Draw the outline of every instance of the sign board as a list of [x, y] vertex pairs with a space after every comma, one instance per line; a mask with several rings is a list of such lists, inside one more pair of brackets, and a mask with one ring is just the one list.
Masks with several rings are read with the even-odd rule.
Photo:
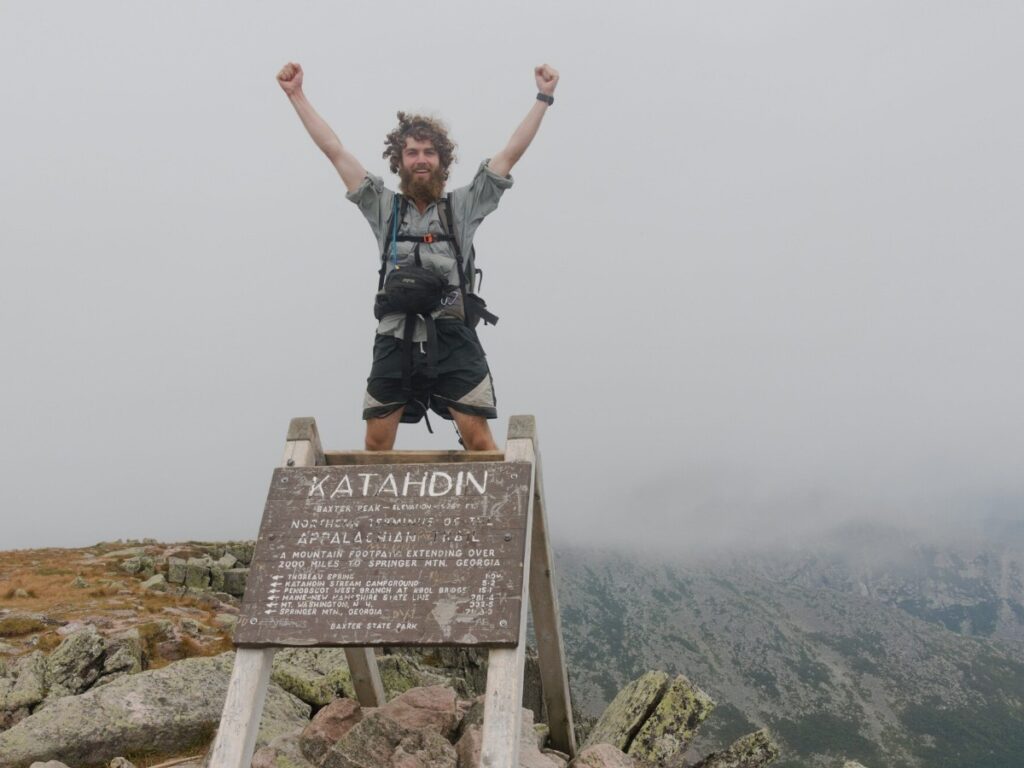
[[516, 645], [519, 637], [527, 514], [532, 464], [495, 462], [446, 464], [404, 464], [354, 467], [328, 466], [276, 469], [273, 475], [234, 640], [239, 646]]

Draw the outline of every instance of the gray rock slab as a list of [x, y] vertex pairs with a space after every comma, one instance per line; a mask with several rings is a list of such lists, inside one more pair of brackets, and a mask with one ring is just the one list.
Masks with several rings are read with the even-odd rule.
[[167, 582], [174, 584], [184, 584], [186, 573], [187, 563], [186, 559], [170, 556], [167, 561]]
[[603, 743], [611, 744], [621, 750], [628, 751], [629, 746], [649, 715], [653, 712], [669, 684], [669, 677], [666, 673], [658, 671], [649, 671], [623, 688], [608, 706], [595, 725], [586, 741], [585, 746]]
[[713, 710], [716, 704], [706, 693], [680, 674], [669, 685], [654, 711], [643, 724], [627, 750], [630, 755], [642, 761], [660, 765], [672, 762], [676, 756], [682, 754], [693, 737], [695, 731]]
[[87, 690], [101, 675], [106, 643], [95, 627], [89, 626], [66, 637], [47, 659], [47, 675], [50, 682], [49, 697], [55, 697], [77, 694]]
[[12, 678], [0, 681], [0, 711], [14, 711], [37, 704], [45, 698], [47, 692], [46, 659], [42, 652], [36, 651], [17, 660], [12, 666]]
[[118, 674], [134, 674], [142, 671], [143, 644], [138, 629], [132, 629], [112, 638], [107, 641], [103, 663], [102, 672], [103, 676]]
[[[36, 761], [60, 760], [80, 768], [100, 767], [117, 755], [154, 756], [196, 753], [212, 739], [218, 725], [234, 658], [233, 652], [214, 657], [185, 659], [163, 668], [120, 678], [81, 695], [60, 698], [0, 734], [0, 755], [4, 756], [4, 768], [26, 768]], [[268, 692], [257, 742], [259, 748], [277, 737], [304, 727], [309, 720], [310, 708], [275, 685], [270, 685]]]
[[254, 550], [254, 542], [233, 542], [225, 546], [225, 554], [230, 554], [237, 559], [238, 562], [244, 565], [250, 565]]
[[251, 768], [316, 768], [316, 763], [307, 760], [300, 748], [298, 731], [276, 738], [269, 744], [256, 751], [251, 762]]
[[232, 568], [224, 570], [223, 575], [223, 591], [233, 596], [240, 597], [244, 595], [246, 581], [249, 570], [248, 568]]
[[163, 574], [154, 574], [154, 575], [142, 582], [139, 586], [143, 589], [157, 591], [166, 591], [167, 587], [167, 582]]
[[186, 565], [185, 586], [191, 589], [202, 590], [208, 589], [210, 585], [210, 571], [209, 567], [211, 561], [207, 558], [188, 558]]

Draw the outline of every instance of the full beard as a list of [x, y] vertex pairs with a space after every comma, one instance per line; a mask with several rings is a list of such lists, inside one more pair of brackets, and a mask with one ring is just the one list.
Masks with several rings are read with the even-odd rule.
[[426, 177], [417, 176], [409, 169], [403, 167], [399, 169], [400, 183], [400, 191], [407, 196], [418, 202], [431, 203], [441, 198], [444, 192], [445, 180], [443, 172], [440, 168], [434, 169], [432, 173]]

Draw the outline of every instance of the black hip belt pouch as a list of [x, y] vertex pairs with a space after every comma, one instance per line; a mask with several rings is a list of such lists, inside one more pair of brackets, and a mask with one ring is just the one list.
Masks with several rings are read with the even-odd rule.
[[427, 268], [416, 266], [408, 266], [394, 269], [387, 275], [382, 292], [378, 292], [375, 303], [374, 314], [379, 319], [389, 313], [411, 313], [424, 315], [440, 308], [443, 300], [453, 289], [444, 278]]

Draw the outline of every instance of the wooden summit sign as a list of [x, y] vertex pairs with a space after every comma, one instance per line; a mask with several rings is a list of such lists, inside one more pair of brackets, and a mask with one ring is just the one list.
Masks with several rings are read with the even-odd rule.
[[527, 515], [532, 468], [530, 463], [490, 462], [466, 464], [399, 464], [384, 466], [325, 466], [275, 469], [266, 504], [235, 638], [238, 646], [514, 645], [519, 641]]

